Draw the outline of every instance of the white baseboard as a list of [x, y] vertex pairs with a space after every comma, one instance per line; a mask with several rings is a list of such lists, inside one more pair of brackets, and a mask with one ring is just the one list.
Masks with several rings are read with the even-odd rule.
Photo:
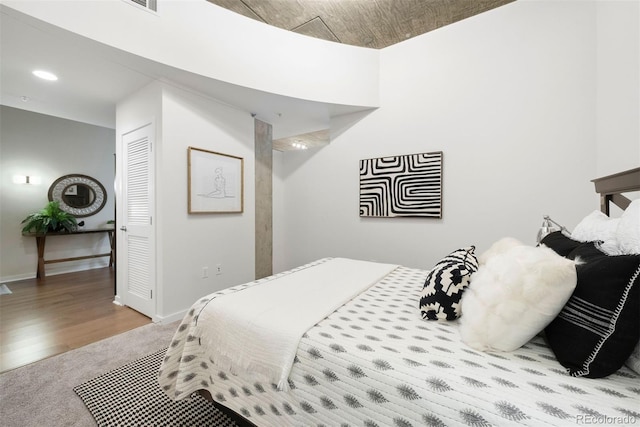
[[154, 323], [158, 323], [163, 325], [178, 321], [183, 319], [188, 310], [184, 310], [167, 316], [162, 316], [156, 315], [151, 318]]
[[12, 282], [29, 279], [33, 279], [37, 276], [36, 275], [35, 273], [30, 273], [26, 274], [14, 275], [10, 276], [0, 277], [0, 283], [7, 283]]
[[[48, 269], [52, 271], [46, 271], [45, 276], [50, 276], [88, 270], [108, 267], [108, 263], [103, 265], [104, 264], [100, 264], [94, 263], [91, 265], [86, 264], [82, 265], [72, 266], [56, 270]], [[0, 283], [6, 283], [29, 279], [33, 279], [36, 278], [36, 272], [26, 273], [15, 275], [0, 277]]]

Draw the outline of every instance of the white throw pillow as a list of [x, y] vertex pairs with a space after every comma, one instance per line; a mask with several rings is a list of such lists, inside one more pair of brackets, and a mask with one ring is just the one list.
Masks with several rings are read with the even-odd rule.
[[599, 211], [595, 210], [580, 221], [571, 234], [572, 239], [582, 242], [590, 242], [601, 241], [599, 248], [605, 253], [609, 255], [619, 255], [622, 253], [619, 248], [616, 234], [620, 222], [620, 218], [611, 218]]
[[627, 208], [622, 215], [616, 230], [616, 238], [620, 250], [622, 254], [640, 254], [640, 198], [632, 202]]
[[518, 246], [522, 246], [525, 244], [514, 238], [510, 237], [505, 237], [493, 243], [489, 249], [484, 252], [478, 257], [479, 265], [486, 264], [487, 260], [495, 256], [506, 252], [512, 248]]
[[522, 346], [547, 326], [560, 312], [576, 287], [577, 277], [575, 262], [559, 255], [547, 247], [515, 246], [503, 253], [493, 256], [472, 275], [470, 284], [462, 297], [461, 303], [460, 332], [463, 342], [476, 349], [484, 351], [512, 351]]

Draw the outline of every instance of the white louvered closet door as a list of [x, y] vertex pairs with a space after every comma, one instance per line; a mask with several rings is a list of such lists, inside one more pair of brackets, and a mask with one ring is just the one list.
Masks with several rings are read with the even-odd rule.
[[153, 160], [152, 151], [154, 135], [153, 123], [123, 135], [123, 207], [125, 220], [119, 236], [124, 239], [124, 253], [118, 256], [119, 268], [125, 269], [120, 277], [124, 277], [125, 287], [124, 304], [150, 317], [155, 316], [155, 234], [153, 220], [154, 207], [153, 190]]

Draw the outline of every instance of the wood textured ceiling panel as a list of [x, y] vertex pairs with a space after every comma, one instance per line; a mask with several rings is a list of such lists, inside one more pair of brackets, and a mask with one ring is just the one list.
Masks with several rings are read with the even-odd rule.
[[308, 36], [326, 40], [336, 42], [340, 42], [330, 29], [322, 20], [319, 16], [297, 27], [292, 29], [291, 31]]
[[210, 2], [234, 12], [242, 15], [262, 22], [266, 22], [252, 10], [242, 1], [237, 0], [207, 0]]
[[516, 0], [209, 0], [210, 2], [246, 16], [280, 28], [319, 38], [356, 46], [380, 49], [441, 27], [509, 3]]
[[274, 26], [288, 30], [295, 28], [319, 16], [318, 8], [322, 6], [323, 1], [309, 0], [277, 0], [273, 1], [269, 0], [241, 0], [267, 23]]

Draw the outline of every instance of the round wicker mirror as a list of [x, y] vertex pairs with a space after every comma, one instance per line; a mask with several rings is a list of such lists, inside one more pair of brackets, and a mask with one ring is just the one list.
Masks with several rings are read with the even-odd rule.
[[58, 201], [61, 209], [77, 217], [85, 217], [93, 215], [101, 210], [106, 203], [107, 195], [105, 188], [100, 182], [89, 176], [78, 174], [70, 174], [61, 177], [54, 182], [49, 188], [48, 197], [50, 201]]

